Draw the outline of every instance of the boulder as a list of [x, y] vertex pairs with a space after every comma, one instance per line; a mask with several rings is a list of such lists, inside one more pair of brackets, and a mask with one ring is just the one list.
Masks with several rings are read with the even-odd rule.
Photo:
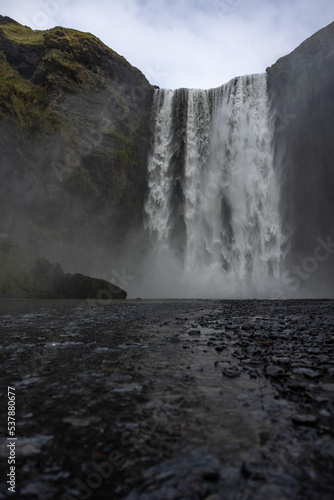
[[52, 263], [46, 259], [22, 248], [7, 239], [2, 239], [0, 242], [0, 298], [52, 298], [85, 299], [89, 298], [94, 299], [125, 299], [127, 295], [125, 291], [103, 279], [98, 279], [80, 274], [64, 274], [62, 267], [57, 263]]
[[127, 294], [124, 290], [103, 279], [98, 279], [79, 274], [65, 274], [59, 281], [57, 289], [57, 293], [61, 295], [65, 298], [74, 299], [79, 299], [96, 298], [104, 300], [113, 299], [126, 299]]

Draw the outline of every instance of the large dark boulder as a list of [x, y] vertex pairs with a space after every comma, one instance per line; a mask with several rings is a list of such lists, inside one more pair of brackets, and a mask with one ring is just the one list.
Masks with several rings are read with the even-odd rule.
[[93, 278], [80, 274], [65, 274], [59, 264], [49, 262], [48, 260], [22, 248], [3, 238], [0, 242], [0, 298], [55, 298], [78, 299], [98, 299], [102, 300], [117, 299], [125, 299], [127, 295], [125, 291], [105, 280]]
[[65, 298], [74, 299], [84, 299], [95, 298], [103, 300], [114, 299], [125, 299], [127, 295], [125, 291], [105, 280], [93, 278], [78, 273], [76, 274], [67, 274], [60, 279], [58, 283], [57, 292]]

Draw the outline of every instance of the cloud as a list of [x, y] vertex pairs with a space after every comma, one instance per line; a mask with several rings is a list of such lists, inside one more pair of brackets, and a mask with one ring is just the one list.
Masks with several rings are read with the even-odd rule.
[[152, 83], [164, 87], [197, 87], [208, 88], [218, 86], [241, 74], [263, 72], [280, 57], [290, 52], [306, 38], [332, 21], [334, 17], [334, 4], [331, 0], [182, 0], [111, 0], [41, 0], [0, 0], [1, 13], [35, 29], [44, 29], [60, 25], [94, 33], [105, 43], [142, 71]]

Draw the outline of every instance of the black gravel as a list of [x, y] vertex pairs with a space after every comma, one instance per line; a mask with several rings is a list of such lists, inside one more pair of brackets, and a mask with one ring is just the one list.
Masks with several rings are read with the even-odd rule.
[[[0, 425], [2, 439], [0, 443], [1, 475], [0, 498], [53, 499], [201, 500], [312, 499], [332, 500], [334, 496], [334, 301], [328, 300], [267, 301], [126, 301], [100, 303], [96, 301], [0, 301], [1, 414]], [[16, 397], [16, 493], [8, 493], [5, 476], [9, 472], [7, 438], [7, 386], [15, 387]]]

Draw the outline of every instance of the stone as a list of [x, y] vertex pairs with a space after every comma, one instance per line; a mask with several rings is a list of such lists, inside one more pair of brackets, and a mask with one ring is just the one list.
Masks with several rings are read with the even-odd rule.
[[68, 299], [99, 299], [102, 303], [103, 300], [118, 299], [125, 299], [127, 295], [125, 291], [109, 282], [105, 280], [93, 278], [78, 273], [73, 275], [69, 274], [64, 275], [58, 282], [57, 289], [57, 293]]
[[334, 383], [324, 383], [326, 384], [322, 384], [320, 387], [323, 391], [334, 392]]
[[222, 371], [223, 375], [224, 375], [230, 378], [238, 377], [239, 376], [241, 372], [238, 367], [232, 366], [228, 368], [224, 368]]
[[313, 426], [318, 422], [318, 418], [314, 415], [308, 414], [297, 414], [299, 415], [295, 415], [292, 417], [292, 421], [297, 425], [300, 425]]
[[196, 335], [200, 335], [201, 333], [200, 329], [191, 329], [187, 331], [188, 335], [192, 335], [190, 336]]
[[64, 274], [63, 270], [58, 263], [53, 263], [42, 257], [24, 249], [8, 240], [0, 241], [0, 259], [2, 267], [2, 272], [0, 278], [0, 297], [13, 298], [55, 298], [78, 299], [100, 299], [101, 301], [111, 299], [125, 299], [127, 295], [125, 291], [109, 282], [105, 280], [93, 278], [82, 274]]
[[173, 343], [181, 343], [181, 339], [180, 339], [177, 337], [167, 337], [166, 336], [165, 341]]
[[272, 377], [277, 377], [285, 373], [285, 371], [282, 367], [275, 365], [271, 365], [266, 367], [266, 374]]
[[286, 357], [273, 356], [272, 359], [273, 362], [276, 363], [280, 363], [285, 364], [290, 362], [290, 358]]
[[312, 369], [300, 367], [298, 368], [293, 369], [293, 373], [297, 374], [304, 375], [307, 377], [312, 379], [320, 377], [321, 373]]

